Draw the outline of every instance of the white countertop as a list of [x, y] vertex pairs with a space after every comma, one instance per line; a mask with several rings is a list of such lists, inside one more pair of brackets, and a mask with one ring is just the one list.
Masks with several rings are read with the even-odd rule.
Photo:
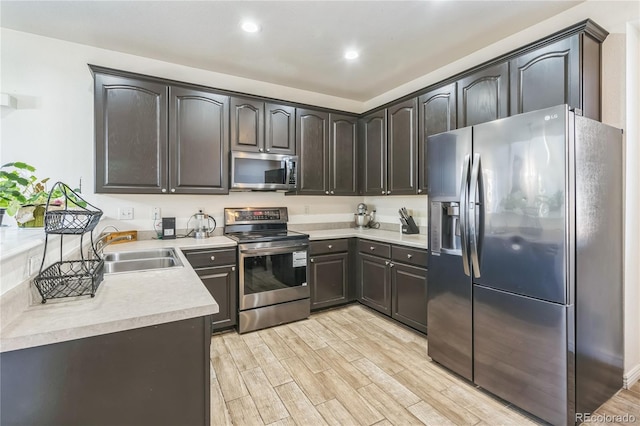
[[427, 234], [415, 234], [409, 235], [399, 232], [371, 229], [344, 228], [344, 229], [301, 231], [308, 234], [311, 241], [316, 240], [346, 238], [350, 238], [354, 237], [382, 242], [404, 245], [418, 248], [427, 249]]
[[[50, 300], [45, 304], [30, 306], [9, 324], [3, 324], [0, 333], [0, 351], [2, 352], [72, 340], [213, 314], [219, 312], [219, 306], [202, 283], [182, 253], [178, 251], [184, 266], [149, 271], [106, 275], [94, 298], [86, 297]], [[108, 246], [104, 252], [126, 251], [162, 247], [193, 248], [234, 247], [236, 242], [221, 236], [200, 240], [190, 239], [163, 240], [149, 240]]]
[[[30, 306], [8, 324], [2, 324], [0, 331], [0, 352], [15, 350], [105, 334], [213, 314], [219, 312], [219, 306], [202, 283], [182, 253], [178, 252], [184, 266], [149, 271], [106, 275], [94, 298], [87, 297], [51, 300], [44, 304]], [[407, 235], [398, 232], [367, 229], [346, 228], [342, 229], [303, 231], [310, 235], [310, 240], [318, 240], [355, 237], [427, 249], [427, 236], [423, 234]], [[173, 247], [186, 249], [236, 247], [236, 242], [223, 236], [217, 236], [200, 240], [189, 238], [170, 240], [146, 240], [107, 246], [105, 252], [140, 250], [163, 247]]]

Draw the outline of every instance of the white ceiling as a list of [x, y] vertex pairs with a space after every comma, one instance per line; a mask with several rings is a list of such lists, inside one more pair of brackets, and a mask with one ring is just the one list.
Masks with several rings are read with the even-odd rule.
[[[581, 1], [239, 1], [12, 1], [2, 0], [0, 4], [0, 26], [7, 28], [204, 69], [360, 101], [368, 100], [581, 3]], [[239, 23], [246, 18], [255, 19], [263, 28], [256, 34], [243, 33]], [[360, 51], [360, 58], [351, 62], [343, 58], [344, 50], [351, 47]]]

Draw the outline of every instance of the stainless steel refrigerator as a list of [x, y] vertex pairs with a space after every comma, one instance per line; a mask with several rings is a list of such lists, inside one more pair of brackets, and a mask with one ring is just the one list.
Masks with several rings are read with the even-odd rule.
[[622, 387], [623, 364], [622, 303], [623, 219], [623, 164], [621, 131], [575, 114], [563, 105], [428, 137], [427, 141], [430, 241], [428, 309], [428, 354], [433, 360], [504, 399], [552, 424], [575, 424], [576, 413], [591, 413]]

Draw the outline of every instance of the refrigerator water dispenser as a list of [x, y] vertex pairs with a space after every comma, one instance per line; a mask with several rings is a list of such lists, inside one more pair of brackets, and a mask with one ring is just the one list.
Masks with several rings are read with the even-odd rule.
[[434, 202], [431, 202], [431, 239], [430, 243], [431, 251], [435, 253], [445, 253], [461, 255], [461, 249], [459, 213], [459, 203], [454, 201], [448, 202]]

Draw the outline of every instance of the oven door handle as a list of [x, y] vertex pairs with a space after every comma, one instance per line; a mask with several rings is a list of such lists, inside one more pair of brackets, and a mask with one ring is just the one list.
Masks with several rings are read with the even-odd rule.
[[241, 256], [253, 255], [257, 255], [261, 256], [278, 254], [289, 253], [296, 251], [304, 251], [308, 250], [308, 244], [301, 244], [297, 245], [291, 245], [284, 247], [261, 248], [259, 249], [239, 249]]

